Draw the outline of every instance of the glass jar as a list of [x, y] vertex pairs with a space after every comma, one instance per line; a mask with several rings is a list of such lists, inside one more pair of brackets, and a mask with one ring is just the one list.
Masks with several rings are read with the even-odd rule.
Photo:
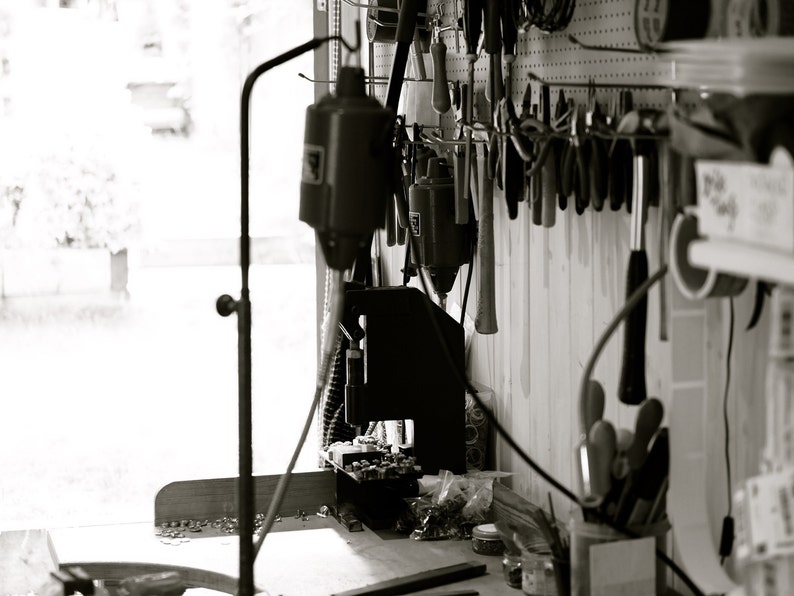
[[520, 554], [505, 553], [502, 562], [503, 577], [507, 585], [514, 588], [522, 589], [522, 560]]
[[521, 561], [522, 579], [522, 583], [521, 587], [524, 594], [528, 596], [557, 596], [556, 585], [553, 562], [550, 554], [545, 554], [523, 553]]
[[496, 556], [502, 556], [504, 552], [505, 548], [504, 544], [501, 539], [499, 533], [494, 524], [481, 524], [473, 528], [472, 533], [472, 548], [475, 553], [483, 555]]

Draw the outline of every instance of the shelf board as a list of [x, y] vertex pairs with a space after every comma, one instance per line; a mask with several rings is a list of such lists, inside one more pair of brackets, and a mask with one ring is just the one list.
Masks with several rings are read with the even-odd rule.
[[794, 286], [794, 254], [788, 254], [768, 249], [722, 240], [699, 240], [693, 242], [689, 245], [688, 256], [691, 263], [697, 267], [714, 270], [739, 276], [790, 285]]

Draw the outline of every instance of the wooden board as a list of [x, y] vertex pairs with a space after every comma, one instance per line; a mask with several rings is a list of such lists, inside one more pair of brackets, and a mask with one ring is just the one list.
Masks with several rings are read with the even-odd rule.
[[[161, 489], [155, 497], [155, 524], [185, 519], [213, 519], [236, 515], [237, 478], [218, 478], [172, 482]], [[296, 473], [292, 475], [289, 487], [281, 508], [281, 515], [293, 515], [298, 509], [314, 514], [322, 504], [331, 504], [335, 502], [335, 479], [333, 471], [324, 470], [316, 472]], [[255, 511], [266, 512], [281, 475], [254, 476], [255, 492]]]

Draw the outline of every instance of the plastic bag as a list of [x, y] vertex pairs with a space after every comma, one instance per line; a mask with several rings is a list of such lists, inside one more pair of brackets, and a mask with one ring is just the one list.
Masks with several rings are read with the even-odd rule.
[[398, 520], [397, 530], [403, 533], [409, 533], [411, 538], [419, 540], [463, 539], [471, 537], [471, 528], [488, 520], [493, 496], [493, 480], [510, 474], [500, 472], [484, 471], [471, 472], [465, 475], [456, 475], [446, 470], [441, 470], [435, 490], [423, 497], [409, 500], [407, 513]]

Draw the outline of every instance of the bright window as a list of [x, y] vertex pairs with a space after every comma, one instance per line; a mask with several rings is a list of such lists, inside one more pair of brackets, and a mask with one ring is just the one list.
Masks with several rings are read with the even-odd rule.
[[[70, 10], [34, 0], [0, 4], [0, 241], [2, 277], [0, 307], [0, 529], [151, 520], [155, 493], [165, 484], [177, 480], [237, 475], [237, 322], [215, 314], [215, 299], [224, 292], [239, 297], [239, 91], [243, 77], [254, 65], [312, 38], [312, 2], [259, 1], [189, 2], [182, 0], [103, 0], [69, 3]], [[316, 276], [312, 230], [297, 220], [304, 110], [313, 100], [313, 88], [296, 74], [313, 72], [310, 53], [262, 77], [254, 90], [251, 167], [253, 259], [251, 274], [255, 473], [278, 473], [286, 467], [313, 396], [316, 347]], [[299, 462], [300, 470], [317, 467], [313, 432]], [[110, 253], [122, 250], [113, 261], [123, 266], [110, 275]], [[126, 253], [127, 282], [124, 290], [123, 249]]]

